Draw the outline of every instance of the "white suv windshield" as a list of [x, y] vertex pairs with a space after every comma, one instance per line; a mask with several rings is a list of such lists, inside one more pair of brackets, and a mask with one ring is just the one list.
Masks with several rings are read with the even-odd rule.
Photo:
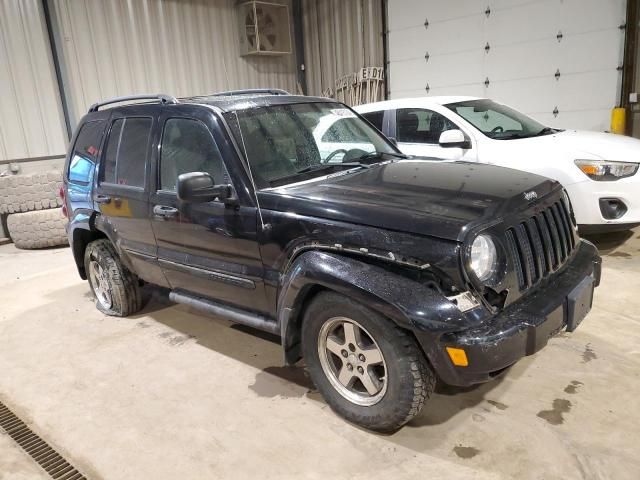
[[[368, 165], [402, 155], [390, 145], [383, 136], [344, 105], [329, 102], [276, 105], [237, 111], [224, 114], [241, 149], [245, 149], [254, 179], [260, 188], [278, 186], [349, 168]], [[235, 118], [239, 121], [240, 132]]]
[[459, 115], [489, 138], [500, 140], [505, 140], [531, 137], [555, 133], [557, 130], [545, 126], [533, 119], [511, 108], [486, 99], [458, 102], [449, 104], [445, 106]]

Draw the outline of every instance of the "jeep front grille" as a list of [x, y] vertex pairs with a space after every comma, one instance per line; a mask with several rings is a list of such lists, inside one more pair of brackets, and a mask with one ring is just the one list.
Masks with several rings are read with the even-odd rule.
[[570, 215], [563, 201], [558, 201], [547, 209], [513, 227], [506, 230], [507, 247], [514, 263], [520, 291], [528, 289], [553, 272], [559, 269], [568, 259], [576, 246], [576, 236], [571, 222]]

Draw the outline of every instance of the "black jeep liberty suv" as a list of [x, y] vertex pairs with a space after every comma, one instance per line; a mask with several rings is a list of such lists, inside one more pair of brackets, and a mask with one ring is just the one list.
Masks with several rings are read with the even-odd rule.
[[376, 431], [395, 431], [418, 413], [434, 389], [436, 378], [447, 384], [465, 386], [491, 380], [524, 356], [539, 351], [559, 330], [573, 331], [591, 308], [594, 288], [600, 281], [600, 258], [594, 246], [578, 237], [570, 202], [559, 183], [533, 174], [495, 166], [405, 156], [374, 127], [348, 107], [329, 99], [290, 95], [279, 90], [247, 90], [178, 100], [166, 95], [122, 97], [92, 106], [77, 128], [68, 153], [63, 191], [70, 244], [80, 276], [89, 281], [98, 309], [108, 315], [127, 316], [142, 309], [140, 284], [147, 282], [169, 288], [171, 300], [280, 336], [287, 365], [304, 358], [311, 378], [330, 406], [347, 420]]

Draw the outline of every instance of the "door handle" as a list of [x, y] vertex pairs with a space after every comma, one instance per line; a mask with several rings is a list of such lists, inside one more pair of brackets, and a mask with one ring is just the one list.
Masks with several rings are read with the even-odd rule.
[[154, 216], [169, 218], [177, 216], [178, 212], [178, 209], [173, 207], [160, 205], [155, 205], [153, 209]]
[[100, 204], [109, 204], [111, 201], [112, 200], [110, 196], [98, 194], [98, 195], [95, 196], [95, 201]]

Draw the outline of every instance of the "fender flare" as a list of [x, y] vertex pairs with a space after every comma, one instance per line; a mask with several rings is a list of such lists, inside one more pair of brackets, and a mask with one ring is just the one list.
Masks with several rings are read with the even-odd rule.
[[299, 334], [302, 317], [302, 308], [311, 290], [318, 287], [334, 291], [354, 299], [392, 320], [399, 326], [408, 330], [428, 332], [438, 336], [443, 333], [462, 329], [469, 326], [469, 321], [456, 306], [439, 292], [410, 279], [357, 259], [337, 254], [314, 250], [300, 254], [294, 261], [282, 279], [279, 290], [277, 314], [281, 332], [281, 339], [284, 350], [286, 363], [290, 365], [301, 358]]

